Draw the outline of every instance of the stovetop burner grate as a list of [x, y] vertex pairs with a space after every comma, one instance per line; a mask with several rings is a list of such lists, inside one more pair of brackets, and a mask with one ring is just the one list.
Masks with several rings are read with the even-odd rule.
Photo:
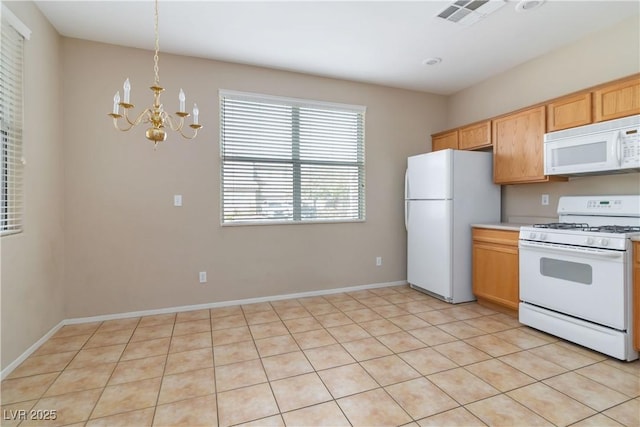
[[532, 226], [536, 228], [557, 229], [584, 229], [589, 228], [589, 225], [585, 223], [575, 223], [558, 222], [554, 223], [535, 224]]
[[640, 232], [640, 227], [634, 226], [630, 226], [608, 225], [603, 226], [593, 227], [587, 227], [583, 229], [583, 231], [598, 232], [619, 233], [623, 233]]
[[620, 234], [625, 233], [631, 233], [640, 232], [640, 226], [609, 225], [597, 226], [591, 226], [588, 224], [582, 223], [555, 222], [557, 223], [549, 223], [533, 224], [534, 228], [552, 229], [561, 230], [578, 230], [588, 232], [597, 232], [616, 233]]

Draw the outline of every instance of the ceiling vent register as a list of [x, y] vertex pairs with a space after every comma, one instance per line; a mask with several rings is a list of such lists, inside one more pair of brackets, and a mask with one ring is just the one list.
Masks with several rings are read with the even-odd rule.
[[503, 7], [507, 3], [503, 0], [459, 0], [446, 7], [446, 8], [437, 15], [437, 17], [447, 21], [465, 26], [468, 26], [476, 22]]

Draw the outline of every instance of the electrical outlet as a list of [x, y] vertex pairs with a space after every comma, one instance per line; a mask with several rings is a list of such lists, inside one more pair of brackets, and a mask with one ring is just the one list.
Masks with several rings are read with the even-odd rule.
[[174, 206], [178, 207], [182, 206], [182, 195], [174, 195]]
[[205, 272], [199, 272], [199, 282], [202, 283], [206, 283], [207, 281], [207, 273]]
[[378, 256], [377, 258], [376, 256], [376, 266], [381, 266], [382, 264], [382, 257]]
[[545, 206], [548, 205], [549, 205], [549, 195], [547, 194], [542, 194], [541, 199], [541, 204]]

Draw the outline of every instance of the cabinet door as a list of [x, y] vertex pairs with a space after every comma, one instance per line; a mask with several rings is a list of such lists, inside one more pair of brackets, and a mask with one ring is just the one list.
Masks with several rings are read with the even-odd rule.
[[449, 148], [454, 149], [458, 149], [458, 130], [451, 131], [432, 135], [432, 151], [436, 151]]
[[640, 77], [634, 77], [634, 78], [609, 85], [594, 91], [594, 121], [598, 122], [638, 114], [640, 114]]
[[548, 181], [548, 177], [544, 175], [543, 161], [545, 124], [545, 106], [540, 106], [498, 118], [493, 121], [494, 167], [494, 183], [501, 184]]
[[464, 150], [470, 150], [492, 146], [491, 133], [491, 121], [488, 120], [484, 122], [459, 128], [459, 149]]
[[519, 300], [519, 272], [518, 231], [508, 231], [481, 229], [473, 229], [473, 244], [472, 255], [473, 271], [472, 275], [473, 291], [477, 297], [513, 310], [518, 310]]
[[591, 92], [584, 93], [563, 98], [552, 102], [547, 105], [547, 131], [550, 132], [588, 124], [592, 123], [592, 119], [591, 115], [592, 111], [592, 96]]

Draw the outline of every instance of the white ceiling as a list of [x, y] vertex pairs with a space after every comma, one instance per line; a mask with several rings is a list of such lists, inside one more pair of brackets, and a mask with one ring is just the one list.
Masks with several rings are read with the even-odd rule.
[[[548, 0], [539, 8], [526, 12], [516, 12], [516, 0], [506, 1], [500, 9], [471, 26], [453, 24], [434, 17], [453, 1], [242, 1], [178, 1], [160, 0], [159, 8], [160, 51], [293, 71], [441, 94], [451, 94], [536, 57], [627, 19], [640, 18], [640, 2], [636, 0], [616, 1], [570, 1]], [[154, 3], [150, 1], [36, 1], [37, 6], [63, 36], [152, 50], [154, 46]], [[435, 66], [424, 66], [423, 61], [429, 57], [441, 57], [443, 62]]]

